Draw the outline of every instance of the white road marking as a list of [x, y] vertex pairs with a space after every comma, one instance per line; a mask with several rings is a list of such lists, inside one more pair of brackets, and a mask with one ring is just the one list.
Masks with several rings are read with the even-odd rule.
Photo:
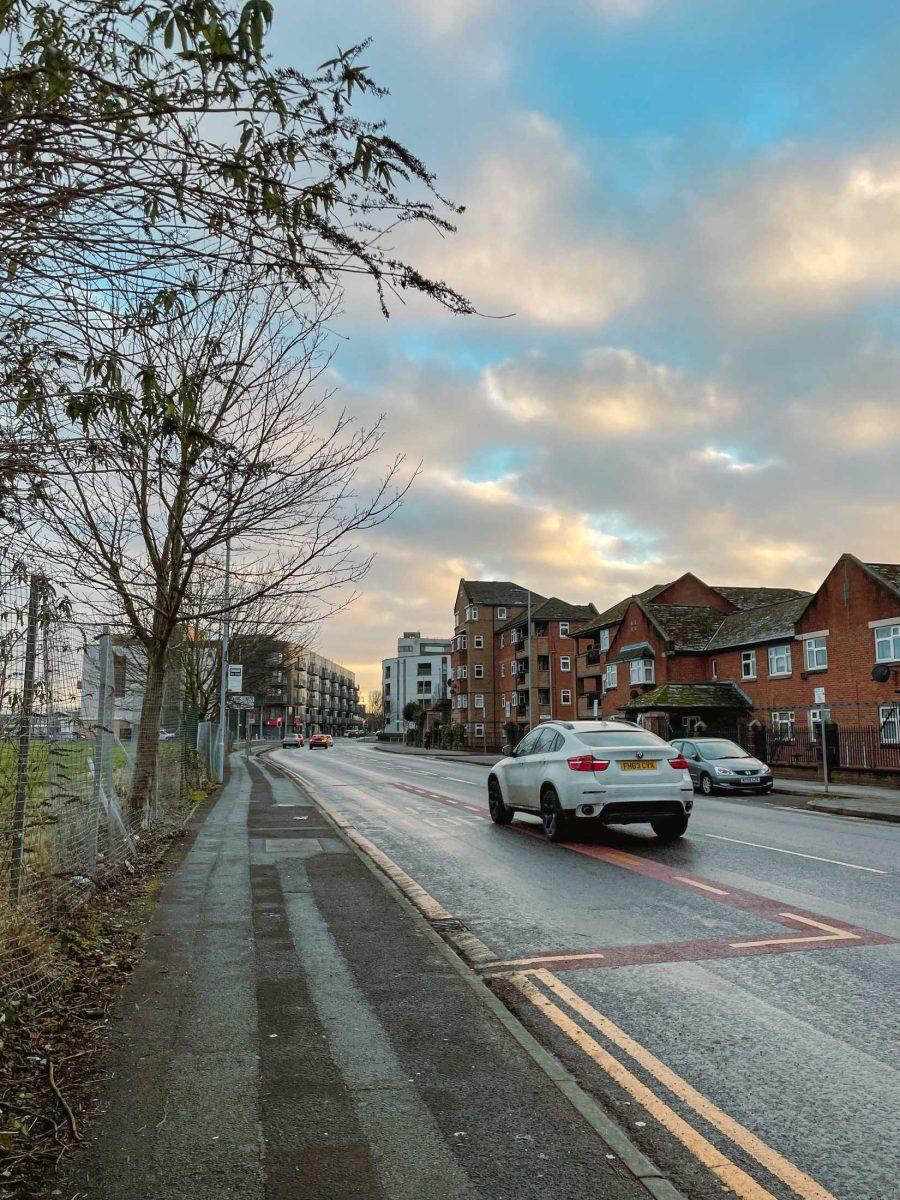
[[753, 847], [812, 860], [883, 875], [889, 873], [884, 870], [814, 855], [723, 836], [705, 833], [701, 836]]
[[679, 881], [713, 894], [720, 895], [730, 895], [728, 891], [714, 887], [710, 885], [685, 877], [678, 876], [674, 877]]
[[812, 942], [842, 940], [858, 940], [860, 935], [790, 912], [784, 912], [779, 915], [816, 928], [826, 932], [815, 935], [752, 941], [732, 942], [730, 946], [744, 948], [797, 943], [798, 942]]

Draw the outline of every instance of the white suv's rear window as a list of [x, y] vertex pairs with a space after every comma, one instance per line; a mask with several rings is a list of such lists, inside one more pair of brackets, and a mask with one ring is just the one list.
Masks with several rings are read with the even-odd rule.
[[643, 746], [662, 747], [668, 744], [651, 732], [624, 730], [620, 731], [590, 731], [577, 734], [578, 739], [589, 746], [600, 747], [639, 747]]

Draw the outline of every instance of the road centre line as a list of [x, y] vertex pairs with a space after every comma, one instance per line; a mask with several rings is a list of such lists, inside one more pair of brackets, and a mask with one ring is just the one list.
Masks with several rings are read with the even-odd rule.
[[[592, 1025], [705, 1120], [805, 1200], [836, 1200], [831, 1193], [713, 1103], [550, 972], [539, 970], [529, 973], [587, 1022]], [[732, 1164], [652, 1093], [647, 1089], [648, 1096], [657, 1101], [658, 1111], [649, 1110], [741, 1197], [770, 1195], [741, 1170]], [[593, 1049], [599, 1050], [605, 1070], [609, 1063], [614, 1064], [614, 1078], [623, 1073], [630, 1079], [616, 1078], [629, 1092], [638, 1097], [629, 1085], [632, 1080], [641, 1090], [645, 1086], [568, 1018], [561, 1024], [553, 1013], [546, 1012], [552, 1021], [571, 1036], [571, 1025], [581, 1035], [582, 1047], [597, 1061]], [[691, 1135], [692, 1144], [684, 1140], [681, 1131], [671, 1123], [670, 1117], [684, 1125]], [[717, 1166], [715, 1159], [725, 1165], [725, 1173]], [[750, 1191], [741, 1190], [749, 1183]]]
[[702, 832], [701, 836], [714, 839], [799, 857], [816, 861], [882, 875], [889, 873], [885, 870], [879, 869], [814, 855], [771, 846], [729, 837]]
[[706, 883], [684, 876], [674, 876], [678, 881], [716, 895], [724, 896], [729, 894], [727, 890], [720, 889]]

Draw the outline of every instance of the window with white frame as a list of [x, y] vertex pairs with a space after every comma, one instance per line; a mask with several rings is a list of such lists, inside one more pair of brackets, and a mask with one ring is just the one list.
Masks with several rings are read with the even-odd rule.
[[617, 685], [617, 664], [608, 664], [605, 669], [604, 678], [604, 686], [606, 690], [616, 689]]
[[459, 613], [457, 610], [454, 614], [455, 627], [458, 627], [460, 624], [460, 618]]
[[471, 605], [466, 608], [466, 621], [478, 621], [478, 611], [477, 607]]
[[484, 668], [483, 664], [474, 664], [474, 678], [484, 678]]
[[561, 689], [561, 703], [564, 705], [571, 705], [572, 699], [572, 694], [571, 689]]
[[605, 652], [609, 650], [610, 640], [610, 631], [607, 629], [602, 629], [599, 633], [599, 647], [602, 652]]
[[499, 645], [502, 649], [505, 645], [505, 633], [501, 632], [499, 636]]
[[560, 656], [560, 670], [566, 672], [571, 670], [571, 656]]
[[631, 684], [644, 684], [653, 683], [655, 675], [654, 668], [655, 667], [654, 660], [646, 658], [632, 660], [629, 665], [629, 675]]
[[900, 661], [900, 623], [880, 626], [874, 629], [875, 639], [876, 662], [885, 662]]
[[517, 644], [519, 640], [518, 632], [517, 628], [510, 631], [510, 644], [513, 645]]
[[460, 673], [459, 677], [463, 679], [467, 679], [467, 674], [468, 670], [467, 666], [464, 665], [459, 667], [459, 673]]
[[771, 722], [773, 734], [778, 741], [788, 741], [793, 740], [795, 716], [794, 711], [790, 710], [782, 710], [778, 711], [773, 711], [771, 715]]
[[826, 636], [817, 636], [804, 639], [805, 666], [807, 671], [824, 670], [828, 665]]
[[747, 650], [742, 652], [741, 657], [741, 676], [742, 680], [751, 680], [757, 678], [757, 657], [756, 650]]
[[900, 704], [895, 703], [879, 706], [879, 723], [882, 743], [886, 745], [900, 745]]
[[768, 654], [769, 675], [773, 677], [790, 675], [792, 670], [791, 646], [788, 644], [769, 647]]
[[479, 738], [484, 736], [484, 723], [475, 723], [474, 728], [474, 736]]
[[509, 719], [511, 712], [511, 705], [509, 700], [504, 701], [505, 714], [505, 718]]
[[718, 680], [718, 666], [717, 659], [711, 659], [711, 677], [713, 681]]
[[474, 635], [474, 649], [484, 649], [484, 637], [481, 635]]
[[474, 707], [477, 709], [484, 709], [484, 695], [475, 693], [474, 698]]
[[467, 707], [468, 699], [466, 694], [461, 693], [457, 695], [457, 708], [462, 709]]
[[507, 611], [506, 607], [498, 606], [496, 615], [498, 620], [504, 620], [507, 615]]
[[500, 667], [500, 677], [505, 679], [506, 671], [506, 664], [503, 662], [501, 662]]
[[560, 621], [559, 630], [560, 636], [568, 636], [569, 632], [569, 621]]
[[458, 635], [457, 642], [457, 650], [463, 650], [467, 649], [467, 635]]

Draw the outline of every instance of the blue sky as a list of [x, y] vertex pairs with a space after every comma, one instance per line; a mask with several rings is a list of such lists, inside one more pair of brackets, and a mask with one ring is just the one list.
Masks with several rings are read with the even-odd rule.
[[366, 687], [403, 628], [445, 634], [459, 575], [517, 579], [543, 592], [600, 605], [690, 569], [716, 583], [815, 585], [843, 549], [874, 560], [896, 560], [900, 547], [897, 453], [900, 443], [898, 290], [900, 286], [900, 7], [896, 3], [750, 0], [333, 0], [329, 5], [277, 4], [276, 41], [280, 58], [307, 70], [353, 42], [373, 37], [364, 59], [391, 94], [376, 111], [437, 173], [441, 191], [467, 207], [452, 240], [416, 234], [398, 247], [422, 267], [458, 285], [489, 318], [456, 319], [416, 301], [383, 320], [369, 294], [348, 295], [334, 366], [339, 401], [364, 419], [385, 413], [385, 452], [401, 452], [422, 468], [403, 512], [364, 544], [379, 555], [355, 605], [322, 632], [323, 649], [357, 667]]

